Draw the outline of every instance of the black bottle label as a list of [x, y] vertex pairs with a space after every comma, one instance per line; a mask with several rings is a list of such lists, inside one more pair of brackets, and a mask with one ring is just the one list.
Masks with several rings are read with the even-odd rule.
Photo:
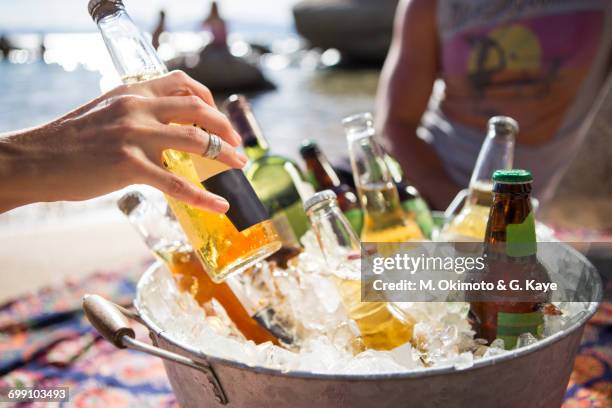
[[244, 174], [240, 169], [230, 169], [202, 181], [202, 185], [209, 191], [224, 198], [230, 203], [230, 207], [226, 215], [238, 231], [242, 231], [265, 220], [269, 219], [269, 215]]
[[290, 345], [294, 343], [295, 341], [294, 337], [288, 329], [289, 323], [278, 318], [274, 308], [268, 307], [253, 315], [254, 320], [255, 320], [283, 343]]

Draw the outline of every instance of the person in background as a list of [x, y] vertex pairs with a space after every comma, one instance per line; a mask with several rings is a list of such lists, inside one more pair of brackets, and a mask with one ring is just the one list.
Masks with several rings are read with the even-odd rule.
[[[229, 203], [223, 198], [200, 188], [162, 168], [162, 152], [168, 148], [205, 155], [211, 135], [204, 128], [220, 137], [222, 141], [221, 151], [217, 159], [234, 168], [243, 168], [248, 158], [234, 149], [241, 144], [241, 138], [233, 129], [229, 121], [217, 108], [209, 90], [179, 70], [155, 79], [118, 87], [52, 122], [29, 129], [0, 134], [0, 213], [29, 203], [67, 200], [72, 201], [89, 199], [134, 184], [148, 184], [190, 205], [221, 213], [229, 210]], [[188, 125], [176, 126], [169, 123]]]
[[15, 49], [15, 48], [12, 43], [6, 35], [2, 34], [0, 34], [0, 52], [2, 55], [4, 59], [8, 58], [9, 53], [13, 50]]
[[212, 36], [211, 43], [208, 45], [217, 48], [227, 48], [227, 30], [226, 23], [220, 15], [217, 2], [213, 0], [211, 4], [210, 12], [206, 19], [202, 22], [202, 26], [205, 30], [210, 32]]
[[158, 23], [152, 35], [152, 44], [155, 49], [158, 49], [160, 44], [160, 38], [162, 34], [166, 31], [165, 20], [166, 22], [166, 14], [164, 10], [163, 9], [159, 11], [159, 18]]
[[40, 33], [40, 41], [38, 49], [40, 59], [44, 59], [45, 54], [46, 52], [45, 39], [45, 35], [44, 33]]
[[383, 69], [377, 97], [378, 127], [384, 138], [385, 147], [400, 161], [407, 175], [435, 208], [444, 209], [460, 188], [466, 187], [486, 131], [486, 121], [494, 115], [507, 115], [517, 120], [520, 126], [515, 155], [515, 167], [530, 169], [534, 176], [534, 194], [542, 203], [550, 198], [583, 140], [612, 67], [612, 2], [608, 0], [520, 1], [492, 0], [402, 0], [398, 6], [392, 44]]

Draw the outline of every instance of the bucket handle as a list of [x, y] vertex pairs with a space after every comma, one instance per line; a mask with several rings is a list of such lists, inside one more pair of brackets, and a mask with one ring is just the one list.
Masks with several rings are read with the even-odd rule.
[[138, 314], [113, 303], [98, 295], [88, 294], [83, 297], [83, 309], [89, 321], [100, 334], [107, 340], [118, 348], [126, 348], [138, 351], [195, 369], [204, 373], [212, 386], [215, 397], [220, 404], [227, 405], [228, 399], [213, 368], [207, 363], [203, 363], [143, 342], [135, 339], [135, 332], [129, 325], [127, 317], [137, 321], [142, 324], [142, 320]]

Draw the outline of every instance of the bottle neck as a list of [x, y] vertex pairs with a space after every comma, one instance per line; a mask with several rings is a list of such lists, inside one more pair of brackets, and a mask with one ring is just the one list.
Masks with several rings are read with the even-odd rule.
[[365, 212], [366, 218], [370, 217], [377, 218], [382, 215], [386, 215], [395, 219], [400, 216], [400, 204], [398, 192], [384, 159], [384, 153], [381, 147], [376, 142], [371, 132], [370, 134], [351, 140], [350, 147], [351, 162], [356, 185], [358, 190], [362, 207]]
[[188, 245], [185, 237], [176, 223], [147, 200], [143, 200], [140, 204], [131, 211], [127, 216], [128, 220], [139, 233], [147, 246], [155, 253], [159, 256], [165, 259], [168, 253], [180, 249], [183, 251], [187, 250]]
[[355, 179], [356, 186], [369, 186], [376, 185], [381, 186], [389, 184], [393, 184], [393, 180], [384, 159], [382, 148], [377, 144], [372, 135], [353, 140], [350, 144], [350, 148], [351, 162]]
[[494, 188], [494, 196], [485, 235], [485, 246], [488, 252], [503, 253], [508, 256], [515, 258], [529, 257], [535, 255], [537, 250], [537, 244], [534, 219], [530, 197], [530, 184], [524, 184], [505, 185], [500, 190], [497, 183]]
[[312, 149], [311, 151], [301, 154], [304, 160], [307, 168], [316, 182], [319, 190], [337, 188], [341, 186], [341, 181], [325, 155], [318, 149]]
[[257, 121], [250, 108], [243, 106], [238, 106], [234, 105], [231, 109], [228, 116], [232, 124], [241, 137], [242, 137], [245, 153], [250, 160], [256, 160], [268, 154], [269, 152], [269, 145]]
[[167, 72], [167, 68], [158, 56], [151, 44], [133, 22], [124, 9], [120, 7], [112, 13], [106, 14], [97, 20], [97, 24], [115, 67], [123, 82], [128, 83], [137, 82], [159, 76]]
[[341, 211], [337, 204], [336, 200], [332, 200], [318, 204], [306, 212], [308, 216], [320, 247], [326, 261], [333, 271], [341, 267], [348, 267], [345, 262], [360, 251], [360, 241], [345, 215]]
[[490, 189], [492, 185], [491, 177], [495, 170], [506, 169], [511, 169], [513, 165], [515, 138], [515, 134], [511, 132], [497, 132], [492, 128], [485, 139], [478, 156], [470, 181], [470, 188], [482, 188], [482, 186], [488, 184]]

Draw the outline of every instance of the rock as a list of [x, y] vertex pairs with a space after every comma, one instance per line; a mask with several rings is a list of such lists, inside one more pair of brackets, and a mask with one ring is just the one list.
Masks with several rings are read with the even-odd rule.
[[391, 40], [394, 14], [398, 0], [305, 0], [294, 6], [293, 11], [297, 31], [315, 47], [339, 49], [345, 58], [373, 62], [382, 62], [386, 55]]
[[250, 91], [274, 88], [273, 84], [268, 81], [257, 67], [243, 59], [231, 55], [227, 49], [207, 45], [199, 54], [190, 54], [175, 58], [167, 62], [169, 69], [179, 69], [184, 71], [193, 78], [205, 85], [214, 92], [221, 92], [225, 93]]

